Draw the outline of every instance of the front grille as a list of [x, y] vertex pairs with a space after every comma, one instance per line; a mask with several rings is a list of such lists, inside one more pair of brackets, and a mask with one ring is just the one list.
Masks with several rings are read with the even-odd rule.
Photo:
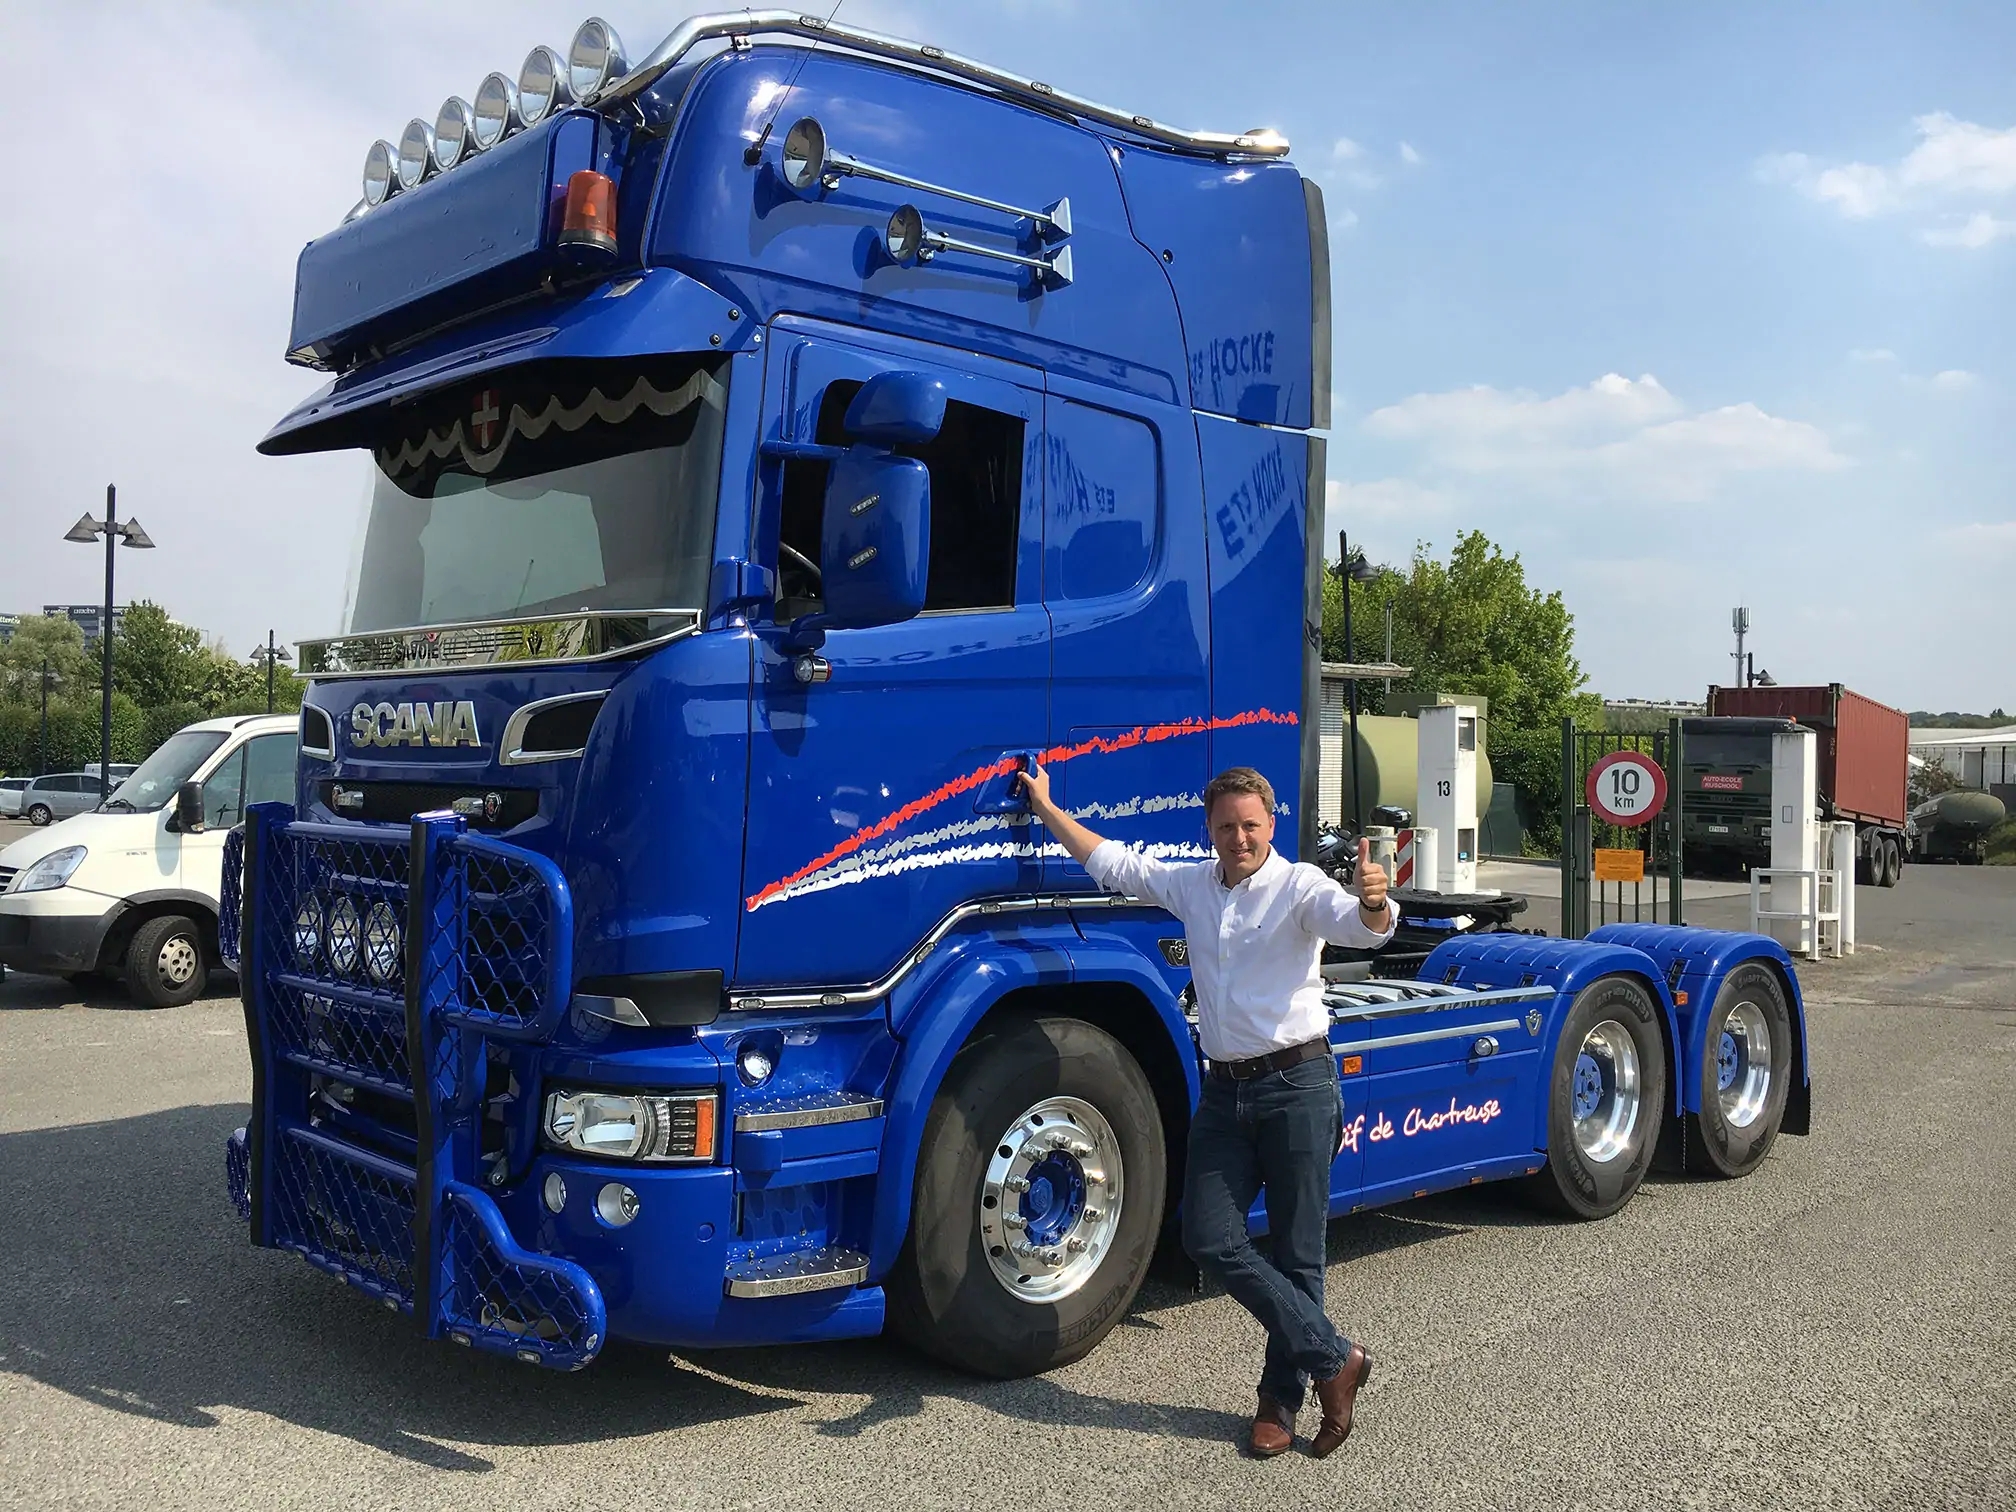
[[[415, 814], [453, 809], [458, 800], [472, 800], [466, 806], [474, 810], [463, 815], [473, 827], [505, 831], [538, 815], [539, 793], [533, 789], [476, 787], [454, 784], [330, 781], [317, 784], [317, 798], [327, 810], [344, 820], [378, 824], [408, 824]], [[485, 802], [494, 796], [495, 804]]]
[[0, 866], [0, 893], [6, 892], [20, 869], [11, 867]]

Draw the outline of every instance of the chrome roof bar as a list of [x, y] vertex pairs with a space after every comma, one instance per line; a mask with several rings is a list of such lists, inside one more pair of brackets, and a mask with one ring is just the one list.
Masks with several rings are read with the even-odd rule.
[[643, 61], [584, 102], [591, 110], [622, 103], [648, 88], [699, 43], [722, 38], [741, 39], [757, 33], [785, 34], [886, 58], [983, 84], [1017, 99], [1054, 108], [1174, 147], [1221, 156], [1285, 157], [1290, 150], [1288, 140], [1270, 127], [1234, 134], [1189, 131], [1072, 95], [1041, 81], [1024, 78], [938, 48], [787, 10], [749, 10], [692, 17], [679, 25]]

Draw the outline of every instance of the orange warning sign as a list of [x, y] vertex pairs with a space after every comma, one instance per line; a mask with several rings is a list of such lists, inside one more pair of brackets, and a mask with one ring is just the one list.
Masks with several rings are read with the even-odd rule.
[[1593, 879], [1600, 882], [1642, 882], [1645, 876], [1644, 852], [1636, 849], [1610, 849], [1598, 848], [1593, 851]]

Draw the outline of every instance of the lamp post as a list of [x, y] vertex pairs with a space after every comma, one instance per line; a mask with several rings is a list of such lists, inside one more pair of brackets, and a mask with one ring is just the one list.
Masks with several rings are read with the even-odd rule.
[[253, 659], [264, 663], [266, 675], [266, 697], [268, 714], [274, 713], [275, 697], [275, 663], [277, 659], [291, 657], [291, 650], [283, 645], [276, 644], [273, 632], [270, 628], [266, 646], [254, 649]]
[[47, 738], [47, 715], [49, 687], [52, 674], [46, 657], [43, 663], [41, 675], [40, 726], [38, 748], [37, 776], [44, 775], [49, 771], [46, 756]]
[[[1348, 532], [1339, 529], [1340, 554], [1338, 570], [1342, 587], [1347, 664], [1356, 666], [1355, 645], [1352, 629], [1352, 583], [1370, 581], [1378, 575], [1378, 570], [1366, 561], [1361, 551], [1354, 556], [1348, 544]], [[1357, 679], [1355, 673], [1347, 673], [1350, 755], [1349, 767], [1352, 797], [1351, 809], [1355, 832], [1362, 836], [1364, 826], [1359, 752]], [[1340, 786], [1344, 763], [1340, 763]]]
[[120, 542], [130, 548], [151, 549], [155, 545], [134, 518], [121, 522], [116, 519], [116, 486], [107, 484], [105, 518], [99, 521], [87, 512], [66, 534], [64, 540], [90, 544], [102, 535], [105, 545], [105, 592], [100, 626], [102, 690], [101, 705], [101, 753], [100, 772], [101, 804], [110, 795], [113, 607], [115, 570], [113, 546]]

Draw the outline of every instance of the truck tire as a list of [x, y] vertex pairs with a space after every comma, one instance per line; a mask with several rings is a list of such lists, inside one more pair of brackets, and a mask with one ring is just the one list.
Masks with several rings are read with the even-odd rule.
[[50, 824], [53, 816], [49, 807], [44, 804], [38, 803], [31, 806], [26, 812], [26, 817], [31, 824], [36, 827], [45, 827]]
[[139, 1007], [162, 1008], [184, 1005], [200, 994], [208, 981], [202, 932], [195, 920], [177, 913], [148, 919], [139, 926], [128, 945], [125, 960], [125, 978], [129, 995]]
[[1751, 962], [1737, 966], [1726, 978], [1710, 1011], [1699, 1089], [1701, 1112], [1685, 1114], [1687, 1165], [1726, 1179], [1745, 1175], [1760, 1165], [1776, 1139], [1790, 1092], [1793, 1034], [1790, 1010], [1776, 974], [1761, 963]]
[[1895, 888], [1901, 879], [1903, 867], [1903, 858], [1901, 846], [1895, 838], [1887, 837], [1883, 840], [1884, 862], [1884, 874], [1881, 886], [1888, 888]]
[[1038, 1374], [1081, 1358], [1125, 1315], [1146, 1273], [1162, 1224], [1166, 1171], [1165, 1138], [1155, 1096], [1138, 1063], [1111, 1035], [1076, 1018], [1042, 1017], [1016, 1020], [964, 1047], [950, 1068], [925, 1124], [915, 1184], [910, 1233], [887, 1282], [888, 1322], [912, 1346], [964, 1371], [1003, 1379]]
[[1651, 1164], [1665, 1112], [1668, 1086], [1666, 1057], [1657, 1002], [1643, 983], [1623, 975], [1601, 978], [1579, 992], [1561, 1028], [1548, 1087], [1547, 1164], [1528, 1180], [1529, 1191], [1542, 1206], [1579, 1219], [1601, 1218], [1620, 1210], [1634, 1195]]

